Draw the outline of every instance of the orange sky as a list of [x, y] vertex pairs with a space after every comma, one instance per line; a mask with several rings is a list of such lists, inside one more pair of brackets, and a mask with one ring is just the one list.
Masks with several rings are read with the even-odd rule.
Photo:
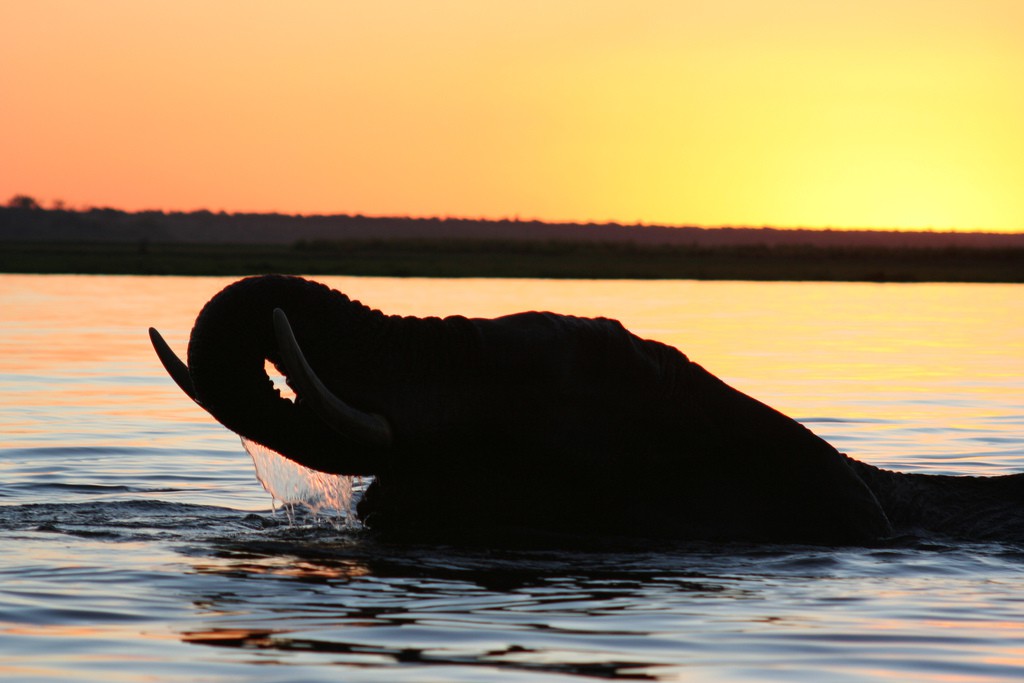
[[259, 2], [255, 1], [36, 0], [0, 3], [0, 203], [18, 192], [76, 207], [448, 216], [716, 225], [1024, 230], [1024, 3], [1019, 0], [701, 0], [600, 2], [437, 0]]

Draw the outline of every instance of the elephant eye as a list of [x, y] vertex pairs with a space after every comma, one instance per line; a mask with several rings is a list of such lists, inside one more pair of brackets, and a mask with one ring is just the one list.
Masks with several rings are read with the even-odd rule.
[[269, 360], [265, 360], [264, 365], [264, 370], [275, 389], [277, 389], [281, 397], [292, 402], [296, 401], [296, 395], [289, 385], [287, 384], [286, 379]]

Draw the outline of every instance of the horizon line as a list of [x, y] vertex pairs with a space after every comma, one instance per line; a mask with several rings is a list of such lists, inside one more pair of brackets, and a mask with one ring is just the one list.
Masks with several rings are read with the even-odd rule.
[[526, 223], [550, 225], [593, 226], [610, 226], [669, 229], [726, 230], [760, 230], [826, 232], [875, 232], [943, 234], [977, 234], [1006, 235], [1024, 234], [1024, 228], [1003, 230], [991, 228], [911, 227], [827, 226], [737, 225], [733, 224], [704, 225], [695, 223], [671, 223], [650, 221], [639, 219], [630, 222], [612, 219], [599, 220], [555, 219], [532, 217], [523, 218], [519, 213], [504, 217], [445, 215], [420, 215], [378, 214], [358, 212], [321, 213], [313, 212], [251, 211], [201, 208], [197, 209], [127, 209], [108, 206], [72, 206], [59, 199], [51, 200], [50, 206], [44, 206], [29, 195], [16, 192], [0, 209], [20, 208], [12, 205], [19, 199], [27, 199], [34, 203], [32, 209], [52, 212], [87, 213], [95, 211], [112, 211], [130, 215], [151, 214], [174, 215], [207, 214], [227, 216], [270, 216], [294, 218], [341, 218], [383, 220], [437, 221], [457, 221], [491, 223]]

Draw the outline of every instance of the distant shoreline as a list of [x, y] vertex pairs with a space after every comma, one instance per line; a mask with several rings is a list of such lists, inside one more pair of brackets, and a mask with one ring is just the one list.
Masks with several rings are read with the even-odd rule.
[[543, 278], [787, 280], [894, 282], [1024, 282], [1024, 233], [978, 233], [707, 228], [604, 224], [575, 224], [457, 219], [374, 218], [359, 216], [292, 216], [269, 214], [126, 212], [110, 209], [78, 211], [0, 206], [0, 272], [171, 275], [242, 275], [271, 272], [319, 275], [369, 275], [443, 277], [520, 277]]
[[704, 247], [588, 242], [524, 242], [429, 240], [373, 240], [369, 241], [299, 242], [292, 245], [27, 242], [5, 242], [0, 253], [0, 273], [35, 273], [239, 276], [271, 272], [316, 275], [349, 275], [415, 277], [478, 277], [580, 279], [670, 279], [790, 281], [936, 282], [1024, 282], [1024, 248], [1008, 249], [951, 248], [927, 249], [862, 247], [766, 246]]

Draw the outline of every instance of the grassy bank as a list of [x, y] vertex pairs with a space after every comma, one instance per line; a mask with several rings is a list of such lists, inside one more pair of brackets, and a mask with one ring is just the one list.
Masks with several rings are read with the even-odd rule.
[[471, 240], [385, 240], [332, 242], [304, 241], [289, 245], [256, 245], [125, 243], [0, 242], [0, 273], [39, 273], [195, 275], [242, 275], [271, 272], [319, 275], [370, 275], [391, 276], [778, 280], [866, 281], [881, 282], [1024, 282], [1024, 249], [839, 247], [801, 246], [641, 246], [631, 243], [569, 242], [514, 242]]

